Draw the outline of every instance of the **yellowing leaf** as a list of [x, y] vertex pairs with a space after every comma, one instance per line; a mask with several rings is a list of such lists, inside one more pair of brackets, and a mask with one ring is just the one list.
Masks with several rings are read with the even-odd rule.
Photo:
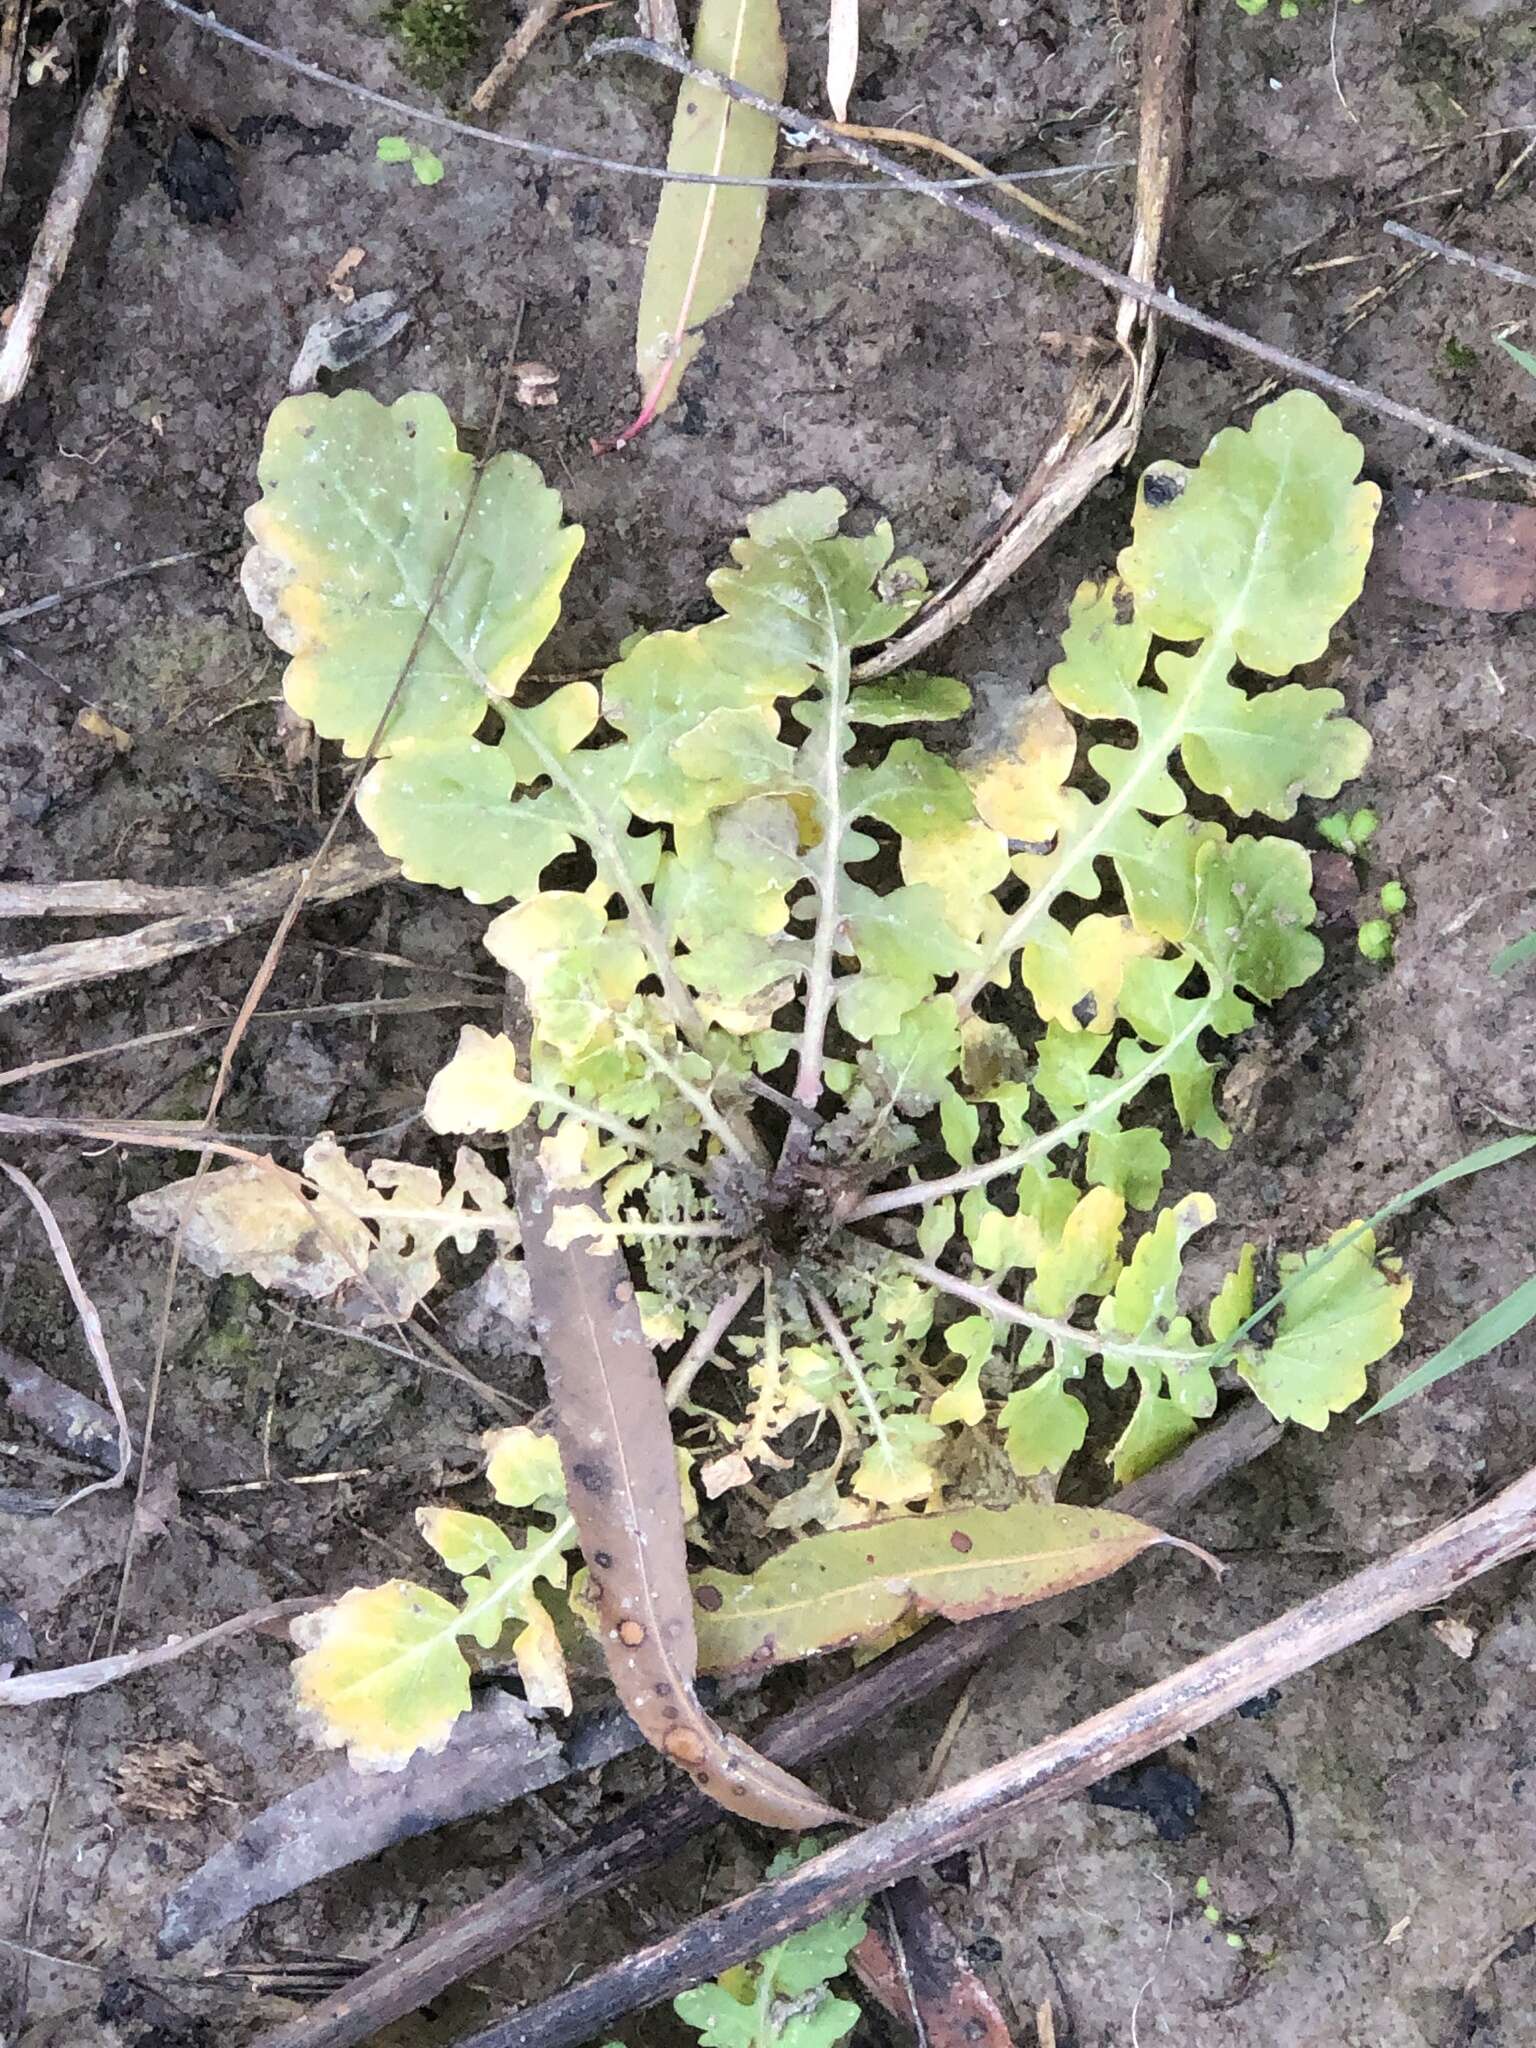
[[491, 1035], [475, 1025], [462, 1026], [458, 1049], [429, 1085], [423, 1113], [429, 1126], [438, 1133], [503, 1133], [519, 1128], [537, 1103], [537, 1093], [516, 1074], [516, 1048], [504, 1034]]
[[1119, 1269], [1118, 1243], [1125, 1213], [1125, 1200], [1108, 1188], [1092, 1188], [1082, 1197], [1066, 1220], [1058, 1240], [1041, 1251], [1029, 1298], [1033, 1306], [1049, 1316], [1066, 1316], [1082, 1294], [1105, 1294]]
[[[750, 278], [761, 240], [767, 194], [762, 189], [670, 183], [664, 188], [649, 242], [637, 324], [636, 361], [642, 395], [642, 412], [620, 440], [626, 442], [673, 402], [681, 377], [699, 348], [701, 325], [729, 304]], [[772, 170], [778, 129], [770, 119], [686, 78], [681, 85], [667, 159], [669, 170], [760, 179]], [[693, 60], [777, 100], [781, 96], [787, 72], [777, 0], [702, 0], [694, 35]]]
[[970, 1509], [889, 1520], [801, 1539], [746, 1578], [711, 1569], [694, 1577], [694, 1604], [703, 1668], [715, 1673], [756, 1670], [866, 1641], [908, 1617], [937, 1613], [955, 1621], [1014, 1608], [1105, 1576], [1149, 1548], [1172, 1540], [1129, 1517], [1105, 1511], [1024, 1502], [1003, 1510]]
[[1020, 972], [1043, 1022], [1057, 1022], [1066, 1030], [1086, 1029], [1103, 1034], [1112, 1028], [1127, 966], [1132, 959], [1156, 955], [1162, 950], [1159, 938], [1137, 931], [1130, 918], [1091, 914], [1081, 919], [1069, 932], [1054, 920], [1046, 920], [1038, 938], [1023, 950]]
[[556, 1440], [552, 1435], [521, 1425], [486, 1432], [481, 1441], [487, 1455], [486, 1479], [499, 1504], [555, 1514], [564, 1514], [567, 1493]]
[[399, 1579], [371, 1589], [352, 1589], [333, 1605], [292, 1621], [290, 1634], [304, 1652], [293, 1668], [300, 1712], [325, 1747], [346, 1747], [353, 1767], [363, 1772], [400, 1769], [417, 1751], [436, 1753], [444, 1747], [455, 1722], [470, 1705], [469, 1668], [457, 1646], [458, 1610], [441, 1595]]
[[292, 1623], [292, 1635], [304, 1652], [292, 1669], [300, 1715], [324, 1746], [345, 1747], [355, 1769], [398, 1770], [419, 1750], [441, 1751], [456, 1719], [469, 1706], [469, 1669], [459, 1641], [468, 1635], [487, 1650], [497, 1643], [509, 1619], [525, 1623], [512, 1648], [531, 1703], [568, 1713], [571, 1699], [557, 1639], [537, 1593], [540, 1580], [558, 1588], [566, 1582], [564, 1551], [576, 1542], [573, 1522], [562, 1513], [549, 1531], [530, 1529], [520, 1550], [486, 1517], [435, 1507], [418, 1511], [420, 1532], [464, 1583], [464, 1603], [460, 1607], [425, 1588], [404, 1580], [347, 1592], [338, 1602]]
[[1030, 696], [1000, 748], [972, 763], [970, 776], [977, 813], [986, 825], [1011, 840], [1049, 844], [1062, 822], [1064, 783], [1071, 772], [1077, 752], [1077, 732], [1053, 696], [1043, 690]]
[[508, 697], [559, 615], [561, 590], [584, 537], [579, 527], [561, 525], [561, 500], [521, 454], [497, 454], [478, 478], [440, 399], [411, 392], [387, 407], [359, 389], [331, 397], [315, 394], [284, 400], [271, 415], [258, 473], [264, 496], [246, 515], [257, 544], [245, 567], [245, 589], [271, 635], [292, 658], [283, 685], [290, 706], [353, 756], [365, 753], [430, 608], [430, 625], [395, 707], [381, 753], [406, 741], [472, 734], [484, 716], [488, 696]]
[[943, 1439], [943, 1431], [931, 1421], [911, 1415], [896, 1414], [884, 1417], [877, 1436], [856, 1468], [851, 1483], [855, 1495], [877, 1506], [898, 1507], [934, 1496], [939, 1488], [932, 1461]]

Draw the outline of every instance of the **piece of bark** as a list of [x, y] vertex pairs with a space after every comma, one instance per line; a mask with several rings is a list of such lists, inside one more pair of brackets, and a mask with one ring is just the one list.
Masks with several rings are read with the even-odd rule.
[[396, 1843], [554, 1783], [566, 1773], [560, 1745], [552, 1731], [531, 1721], [522, 1706], [505, 1693], [491, 1692], [455, 1726], [446, 1748], [438, 1755], [416, 1755], [400, 1772], [364, 1775], [343, 1764], [275, 1802], [249, 1822], [170, 1895], [163, 1910], [157, 1945], [161, 1956], [175, 1955], [213, 1932], [335, 1870], [379, 1854]]
[[96, 1401], [74, 1391], [30, 1361], [0, 1345], [0, 1384], [9, 1408], [56, 1449], [105, 1471], [114, 1471], [119, 1464], [120, 1444], [118, 1426], [109, 1411]]
[[1404, 490], [1394, 495], [1399, 518], [1398, 577], [1408, 594], [1438, 607], [1503, 615], [1536, 608], [1536, 507], [1440, 492], [1422, 493]]
[[532, 1723], [520, 1703], [502, 1692], [488, 1692], [457, 1726], [441, 1754], [418, 1754], [399, 1773], [362, 1775], [344, 1764], [268, 1806], [171, 1893], [163, 1905], [156, 1950], [164, 1958], [327, 1875], [378, 1855], [396, 1844], [444, 1826], [499, 1809], [575, 1773], [596, 1768], [642, 1745], [643, 1738], [621, 1709], [604, 1709], [583, 1718], [563, 1740], [546, 1724]]
[[922, 2048], [1014, 2048], [1007, 2020], [916, 1877], [902, 1880], [870, 1903], [867, 1933], [849, 1959], [859, 1981], [898, 2022], [917, 2035]]

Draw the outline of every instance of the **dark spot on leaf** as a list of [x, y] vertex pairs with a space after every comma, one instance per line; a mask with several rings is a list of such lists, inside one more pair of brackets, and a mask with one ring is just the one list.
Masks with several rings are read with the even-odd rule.
[[1072, 1007], [1072, 1014], [1080, 1026], [1085, 1029], [1090, 1028], [1098, 1015], [1096, 998], [1088, 991]]
[[571, 1475], [572, 1480], [586, 1492], [598, 1498], [604, 1497], [610, 1492], [612, 1484], [611, 1474], [603, 1464], [587, 1461], [580, 1461], [572, 1464]]
[[696, 1604], [707, 1612], [716, 1612], [723, 1606], [723, 1595], [720, 1589], [712, 1585], [706, 1584], [698, 1587], [695, 1592]]
[[655, 1682], [654, 1690], [658, 1698], [670, 1698], [673, 1692], [673, 1688], [670, 1682], [663, 1679]]
[[592, 1562], [596, 1566], [603, 1569], [610, 1569], [613, 1564], [613, 1558], [611, 1553], [605, 1550], [599, 1550], [594, 1553]]
[[688, 1767], [692, 1767], [702, 1763], [705, 1755], [704, 1744], [697, 1732], [688, 1728], [678, 1728], [670, 1731], [664, 1739], [663, 1747], [667, 1755]]
[[1155, 470], [1148, 473], [1143, 480], [1142, 494], [1145, 505], [1152, 509], [1159, 509], [1170, 505], [1182, 496], [1185, 486], [1184, 480], [1181, 476], [1164, 471]]
[[957, 1529], [952, 1532], [949, 1540], [952, 1548], [960, 1554], [967, 1554], [974, 1548], [973, 1539], [962, 1530]]
[[987, 2037], [988, 2031], [986, 2022], [979, 2017], [973, 2017], [965, 2022], [962, 2031], [964, 2039], [973, 2042], [979, 2042]]
[[1001, 1943], [992, 1935], [981, 1935], [971, 1942], [965, 1950], [966, 1959], [975, 1966], [994, 1966], [1002, 1960], [1003, 1952]]
[[621, 1642], [627, 1647], [633, 1648], [643, 1644], [646, 1639], [646, 1631], [640, 1623], [632, 1619], [627, 1619], [619, 1624], [617, 1633]]
[[1121, 625], [1129, 625], [1134, 620], [1135, 606], [1134, 595], [1128, 586], [1121, 582], [1116, 582], [1113, 589], [1112, 602], [1114, 616], [1117, 623]]

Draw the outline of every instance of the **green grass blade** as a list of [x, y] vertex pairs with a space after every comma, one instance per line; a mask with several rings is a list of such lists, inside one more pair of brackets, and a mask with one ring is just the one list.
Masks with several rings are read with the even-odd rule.
[[1496, 337], [1501, 347], [1519, 364], [1533, 376], [1536, 376], [1536, 355], [1501, 337]]
[[1416, 1395], [1463, 1366], [1483, 1358], [1536, 1320], [1536, 1274], [1475, 1320], [1376, 1403], [1359, 1420], [1364, 1421], [1381, 1414]]
[[1274, 1312], [1308, 1273], [1314, 1275], [1366, 1232], [1373, 1231], [1411, 1205], [1456, 1180], [1496, 1167], [1536, 1147], [1536, 1133], [1501, 1139], [1479, 1148], [1460, 1160], [1442, 1168], [1408, 1190], [1394, 1196], [1376, 1212], [1332, 1243], [1320, 1258], [1309, 1262], [1308, 1268], [1261, 1303], [1233, 1333], [1222, 1348], [1222, 1357], [1228, 1356], [1252, 1330]]
[[1490, 974], [1496, 978], [1504, 976], [1536, 957], [1536, 929], [1500, 950], [1490, 963]]

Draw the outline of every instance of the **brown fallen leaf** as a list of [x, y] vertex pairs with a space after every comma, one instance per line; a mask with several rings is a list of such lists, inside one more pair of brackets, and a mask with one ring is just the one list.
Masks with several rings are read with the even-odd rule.
[[870, 1908], [868, 1931], [850, 1959], [858, 1979], [898, 2022], [911, 2028], [929, 2048], [1014, 2048], [1006, 2019], [918, 1880], [908, 1878], [880, 1895]]
[[518, 1175], [517, 1203], [539, 1339], [571, 1510], [586, 1559], [602, 1649], [615, 1690], [648, 1743], [686, 1771], [709, 1797], [728, 1810], [767, 1825], [798, 1830], [846, 1818], [788, 1773], [715, 1724], [694, 1692], [698, 1661], [683, 1514], [669, 1414], [656, 1362], [642, 1331], [636, 1292], [622, 1254], [586, 1238], [564, 1243], [556, 1222], [563, 1209], [583, 1205], [580, 1191], [552, 1189], [536, 1160], [524, 1160]]
[[1400, 527], [1398, 573], [1402, 586], [1412, 595], [1440, 607], [1506, 614], [1536, 608], [1536, 507], [1435, 492], [1426, 494], [1404, 491], [1395, 495]]

